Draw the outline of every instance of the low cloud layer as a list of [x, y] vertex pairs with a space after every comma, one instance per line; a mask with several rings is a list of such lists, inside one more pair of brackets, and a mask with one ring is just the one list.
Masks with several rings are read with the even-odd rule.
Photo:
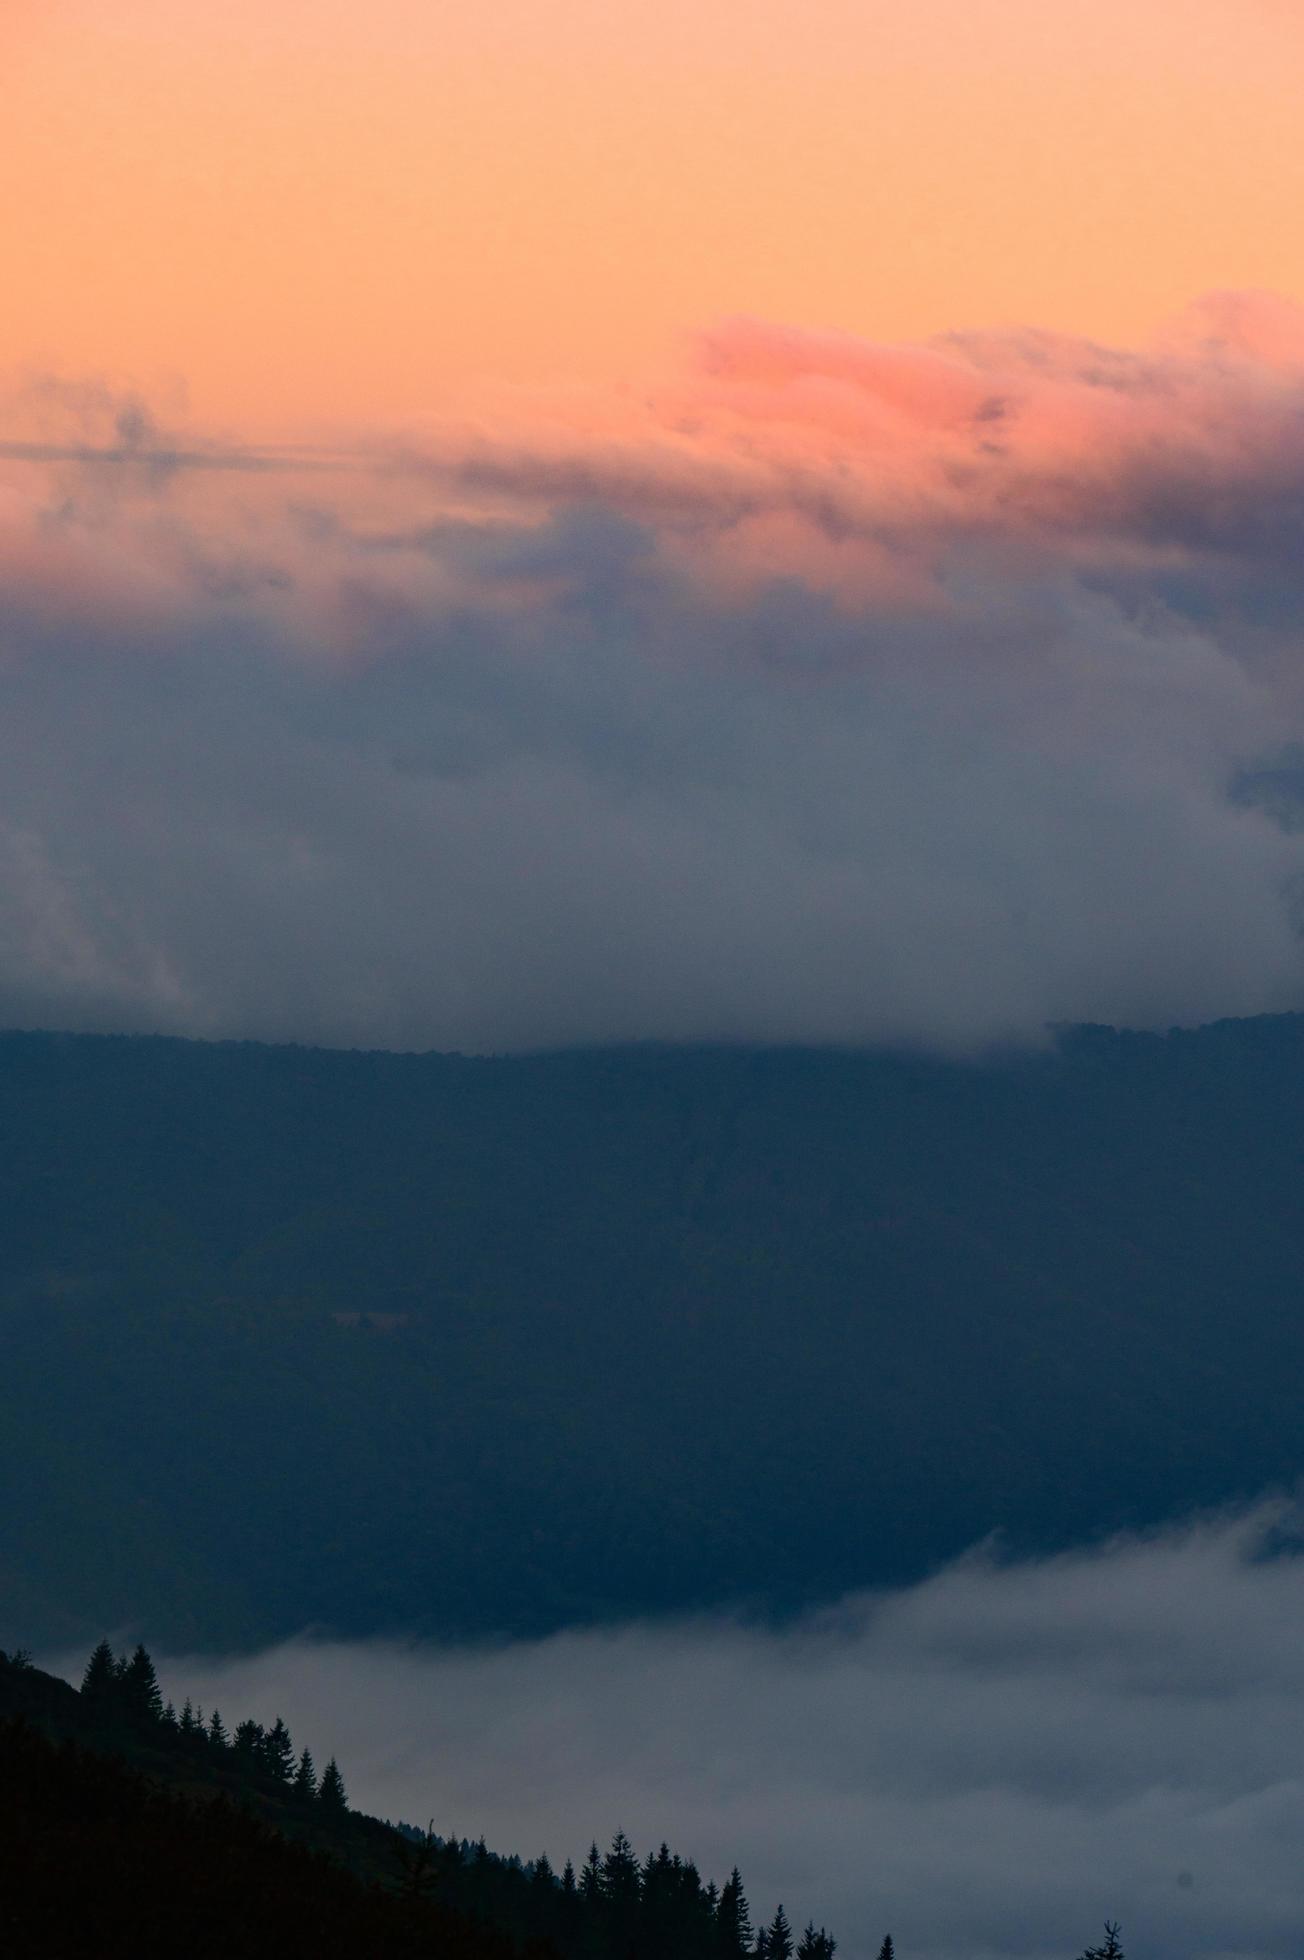
[[[166, 1689], [234, 1715], [283, 1716], [319, 1757], [337, 1752], [360, 1805], [533, 1855], [581, 1859], [590, 1839], [622, 1825], [644, 1850], [665, 1838], [719, 1878], [738, 1859], [755, 1907], [828, 1920], [849, 1960], [872, 1956], [889, 1928], [904, 1960], [1072, 1960], [1109, 1915], [1123, 1920], [1128, 1952], [1148, 1960], [1294, 1960], [1304, 1919], [1299, 1850], [1304, 1834], [1304, 1555], [1280, 1549], [1281, 1513], [1262, 1513], [1032, 1565], [1005, 1568], [979, 1555], [908, 1591], [858, 1598], [780, 1633], [727, 1622], [629, 1626], [560, 1635], [537, 1644], [447, 1651], [412, 1645], [295, 1643], [244, 1660], [176, 1659], [162, 1667]], [[1275, 1530], [1279, 1555], [1261, 1556]]]
[[1295, 791], [1304, 744], [1299, 533], [1304, 520], [1304, 325], [1284, 303], [1229, 297], [1207, 302], [1145, 354], [1036, 334], [962, 335], [907, 349], [736, 322], [708, 338], [693, 372], [635, 397], [489, 406], [456, 429], [427, 427], [295, 451], [194, 438], [134, 397], [46, 383], [11, 397], [0, 433], [0, 1021], [469, 1049], [646, 1037], [917, 1042], [971, 1050], [1080, 1018], [1158, 1026], [1296, 1006], [1304, 999], [1304, 843]]

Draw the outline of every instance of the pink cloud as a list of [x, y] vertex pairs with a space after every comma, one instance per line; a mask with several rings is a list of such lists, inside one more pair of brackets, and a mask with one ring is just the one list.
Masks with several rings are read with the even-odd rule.
[[[1304, 311], [1267, 295], [1213, 294], [1142, 349], [1120, 349], [1030, 329], [953, 333], [925, 346], [898, 346], [738, 318], [703, 335], [687, 371], [641, 390], [492, 402], [461, 420], [240, 467], [239, 445], [221, 447], [222, 471], [185, 462], [220, 452], [204, 440], [168, 436], [165, 463], [154, 464], [148, 411], [98, 390], [43, 389], [40, 434], [51, 450], [42, 523], [12, 507], [0, 543], [8, 580], [46, 593], [55, 610], [83, 605], [144, 624], [201, 591], [206, 602], [280, 618], [290, 636], [342, 654], [382, 641], [412, 616], [469, 606], [509, 614], [563, 602], [570, 572], [553, 564], [512, 570], [456, 545], [460, 527], [508, 535], [571, 507], [597, 508], [642, 527], [663, 568], [728, 600], [777, 578], [797, 578], [844, 606], [933, 612], [946, 606], [948, 570], [979, 551], [990, 568], [1216, 569], [1219, 577], [1283, 566], [1296, 550], [1304, 496]], [[9, 480], [31, 486], [40, 466], [10, 457]], [[105, 464], [127, 428], [131, 454], [120, 467]]]
[[401, 445], [396, 467], [510, 513], [598, 503], [654, 528], [674, 555], [726, 575], [792, 573], [841, 592], [922, 590], [920, 572], [967, 538], [1009, 548], [1050, 547], [1080, 561], [1121, 554], [1158, 563], [1249, 550], [1259, 501], [1296, 497], [1304, 480], [1304, 315], [1261, 296], [1214, 295], [1143, 350], [1113, 349], [1067, 336], [1022, 330], [949, 335], [929, 346], [897, 347], [743, 319], [724, 323], [703, 338], [692, 370], [662, 386], [507, 426], [485, 425], [472, 437], [450, 428]]

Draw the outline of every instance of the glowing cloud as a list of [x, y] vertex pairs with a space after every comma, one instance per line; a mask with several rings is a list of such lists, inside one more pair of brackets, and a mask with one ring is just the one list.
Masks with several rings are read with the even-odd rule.
[[1140, 353], [1030, 330], [893, 347], [742, 322], [719, 328], [679, 379], [638, 392], [518, 396], [513, 410], [359, 440], [347, 451], [274, 451], [196, 436], [131, 398], [44, 386], [10, 402], [0, 543], [0, 761], [5, 769], [3, 1019], [475, 1048], [638, 1037], [889, 1040], [978, 1048], [1076, 1018], [1162, 1024], [1295, 1005], [1304, 990], [1296, 907], [1304, 863], [1295, 785], [1304, 729], [1298, 634], [1304, 429], [1299, 320], [1286, 308], [1222, 297]]

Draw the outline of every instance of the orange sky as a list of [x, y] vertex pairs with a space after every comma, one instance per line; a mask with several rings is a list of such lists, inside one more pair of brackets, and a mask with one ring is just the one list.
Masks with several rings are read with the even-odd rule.
[[195, 416], [263, 431], [414, 414], [445, 405], [473, 375], [517, 382], [638, 375], [674, 356], [678, 335], [738, 312], [891, 338], [1001, 319], [1135, 339], [1204, 289], [1251, 286], [1304, 297], [1304, 15], [1279, 0], [988, 0], [715, 0], [501, 0], [478, 10], [446, 0], [0, 0], [0, 182], [5, 274], [0, 367], [101, 373], [156, 389], [184, 380]]

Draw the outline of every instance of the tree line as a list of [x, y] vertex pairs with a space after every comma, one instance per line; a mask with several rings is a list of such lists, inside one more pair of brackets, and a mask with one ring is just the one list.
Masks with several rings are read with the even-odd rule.
[[[558, 1874], [545, 1854], [530, 1864], [494, 1856], [484, 1844], [399, 1825], [394, 1839], [400, 1889], [476, 1918], [511, 1927], [518, 1936], [541, 1938], [580, 1960], [651, 1960], [671, 1952], [685, 1960], [833, 1960], [838, 1943], [828, 1931], [811, 1923], [797, 1935], [781, 1904], [768, 1921], [754, 1928], [740, 1873], [735, 1869], [723, 1887], [704, 1881], [695, 1865], [664, 1846], [640, 1863], [624, 1831], [618, 1831], [605, 1855], [593, 1844], [578, 1874], [570, 1860]], [[247, 1718], [229, 1731], [218, 1708], [206, 1714], [187, 1697], [179, 1711], [164, 1699], [153, 1660], [143, 1643], [120, 1655], [103, 1639], [88, 1659], [81, 1682], [81, 1701], [97, 1726], [168, 1738], [280, 1788], [288, 1798], [312, 1805], [316, 1813], [345, 1817], [349, 1807], [343, 1775], [333, 1756], [319, 1776], [309, 1747], [297, 1752], [288, 1726], [279, 1715], [269, 1727]], [[882, 1960], [894, 1960], [890, 1938], [884, 1945]]]
[[[484, 1842], [436, 1834], [432, 1823], [424, 1831], [402, 1823], [395, 1827], [396, 1886], [410, 1898], [440, 1905], [580, 1960], [654, 1960], [671, 1953], [679, 1960], [834, 1960], [838, 1943], [826, 1929], [810, 1922], [797, 1934], [781, 1903], [769, 1920], [755, 1925], [737, 1866], [722, 1887], [703, 1879], [696, 1865], [662, 1845], [640, 1861], [623, 1829], [616, 1832], [605, 1854], [593, 1842], [578, 1873], [569, 1859], [558, 1874], [545, 1853], [531, 1863], [493, 1855]], [[187, 1697], [179, 1712], [163, 1695], [152, 1658], [142, 1643], [121, 1656], [103, 1639], [88, 1658], [80, 1688], [83, 1705], [98, 1727], [164, 1737], [275, 1786], [325, 1820], [350, 1815], [344, 1777], [333, 1755], [319, 1774], [309, 1747], [297, 1752], [287, 1725], [279, 1715], [269, 1728], [247, 1717], [229, 1732], [217, 1707], [207, 1715]], [[1118, 1924], [1106, 1922], [1104, 1944], [1086, 1947], [1078, 1960], [1125, 1960]], [[876, 1960], [897, 1960], [893, 1937], [885, 1935]], [[30, 1666], [30, 1657], [25, 1653], [0, 1658], [18, 1669]]]
[[90, 1654], [81, 1683], [81, 1694], [88, 1713], [102, 1724], [127, 1726], [138, 1731], [161, 1730], [189, 1742], [197, 1751], [230, 1757], [235, 1763], [284, 1787], [291, 1795], [341, 1816], [349, 1809], [343, 1776], [333, 1755], [319, 1776], [310, 1749], [296, 1754], [288, 1727], [279, 1715], [270, 1729], [251, 1719], [242, 1720], [230, 1734], [217, 1708], [208, 1717], [187, 1698], [179, 1714], [170, 1701], [164, 1702], [154, 1663], [146, 1648], [139, 1644], [131, 1654], [115, 1655], [109, 1642], [103, 1639]]
[[[454, 1833], [446, 1838], [405, 1827], [407, 1843], [405, 1858], [407, 1885], [464, 1911], [477, 1910], [476, 1885], [493, 1887], [495, 1865], [500, 1887], [519, 1879], [528, 1887], [531, 1929], [562, 1952], [591, 1960], [650, 1960], [669, 1953], [682, 1960], [832, 1960], [838, 1944], [828, 1931], [811, 1923], [798, 1935], [781, 1904], [768, 1922], [754, 1928], [740, 1873], [735, 1868], [722, 1888], [703, 1880], [695, 1863], [672, 1852], [666, 1843], [640, 1861], [624, 1831], [618, 1830], [605, 1854], [593, 1843], [578, 1873], [569, 1859], [559, 1874], [544, 1854], [529, 1864], [491, 1859], [483, 1843], [468, 1845]], [[885, 1943], [886, 1960], [892, 1960], [891, 1941]]]

